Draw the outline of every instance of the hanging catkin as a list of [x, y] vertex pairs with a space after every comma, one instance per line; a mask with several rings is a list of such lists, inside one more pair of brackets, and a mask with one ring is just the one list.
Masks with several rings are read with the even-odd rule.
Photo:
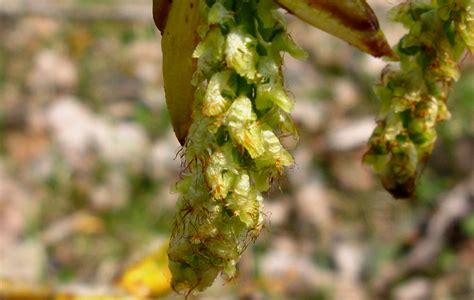
[[293, 107], [293, 100], [285, 90], [282, 74], [282, 53], [287, 52], [296, 57], [304, 57], [304, 52], [294, 44], [286, 32], [284, 19], [277, 10], [272, 0], [248, 1], [235, 1], [218, 0], [200, 2], [203, 21], [199, 29], [201, 41], [192, 55], [197, 59], [197, 69], [193, 81], [197, 89], [194, 100], [193, 119], [185, 144], [185, 157], [187, 165], [176, 188], [180, 195], [177, 207], [177, 213], [169, 249], [170, 267], [173, 277], [172, 284], [175, 290], [186, 293], [192, 290], [202, 290], [211, 285], [221, 271], [230, 279], [235, 275], [237, 262], [247, 245], [259, 235], [264, 222], [262, 193], [268, 190], [270, 181], [281, 174], [285, 167], [293, 165], [293, 158], [280, 142], [279, 135], [290, 134], [297, 138], [297, 132], [289, 114]]
[[381, 102], [381, 115], [378, 125], [369, 141], [369, 149], [364, 158], [365, 162], [373, 167], [381, 176], [383, 186], [397, 198], [407, 198], [412, 196], [415, 190], [416, 180], [431, 154], [437, 137], [436, 124], [449, 118], [449, 114], [446, 103], [450, 87], [460, 76], [458, 62], [467, 50], [474, 51], [474, 23], [473, 6], [471, 0], [434, 0], [432, 1], [408, 1], [395, 8], [392, 12], [394, 19], [409, 29], [409, 33], [404, 36], [395, 48], [400, 58], [400, 70], [392, 70], [389, 66], [384, 70], [381, 80], [375, 90]]

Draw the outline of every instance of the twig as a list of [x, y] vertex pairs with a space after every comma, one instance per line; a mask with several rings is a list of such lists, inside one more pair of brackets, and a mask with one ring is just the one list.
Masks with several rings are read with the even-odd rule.
[[474, 173], [468, 179], [457, 186], [450, 192], [440, 199], [438, 209], [431, 218], [428, 223], [426, 233], [408, 254], [404, 257], [392, 263], [383, 269], [377, 280], [374, 284], [374, 291], [377, 296], [381, 298], [386, 296], [394, 284], [403, 278], [416, 271], [425, 269], [433, 263], [442, 249], [449, 237], [447, 233], [452, 226], [474, 212]]

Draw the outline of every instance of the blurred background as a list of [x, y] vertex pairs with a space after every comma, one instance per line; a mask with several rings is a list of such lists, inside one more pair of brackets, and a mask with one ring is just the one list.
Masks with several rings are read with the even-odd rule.
[[[129, 266], [161, 245], [170, 232], [176, 198], [170, 191], [178, 177], [181, 163], [177, 154], [180, 148], [171, 129], [164, 99], [161, 71], [160, 35], [152, 24], [150, 0], [0, 0], [0, 281], [51, 286], [77, 291], [107, 290], [115, 286], [120, 275]], [[419, 182], [416, 201], [395, 201], [382, 188], [376, 177], [360, 162], [373, 127], [379, 104], [371, 90], [386, 62], [370, 57], [323, 33], [289, 17], [289, 27], [295, 40], [311, 54], [306, 62], [286, 57], [286, 84], [297, 100], [293, 116], [299, 125], [301, 136], [299, 145], [290, 145], [297, 163], [266, 197], [267, 226], [262, 235], [243, 256], [238, 278], [228, 283], [220, 279], [208, 290], [192, 299], [395, 299], [399, 300], [432, 299], [474, 299], [474, 59], [467, 56], [462, 63], [463, 77], [454, 88], [449, 104], [453, 119], [439, 126], [439, 143]], [[387, 12], [397, 1], [372, 0], [373, 5], [391, 44], [395, 44], [405, 31], [386, 19]], [[178, 298], [170, 293], [166, 299]]]

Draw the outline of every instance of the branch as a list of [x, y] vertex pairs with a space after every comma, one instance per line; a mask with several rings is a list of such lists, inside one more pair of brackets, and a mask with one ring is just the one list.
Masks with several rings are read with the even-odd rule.
[[449, 229], [455, 224], [474, 212], [474, 173], [466, 181], [462, 182], [446, 195], [440, 199], [438, 209], [431, 218], [427, 226], [426, 234], [414, 247], [406, 256], [390, 264], [382, 271], [374, 285], [375, 294], [381, 297], [386, 296], [394, 284], [400, 280], [416, 271], [425, 269], [433, 263], [449, 238], [448, 233]]

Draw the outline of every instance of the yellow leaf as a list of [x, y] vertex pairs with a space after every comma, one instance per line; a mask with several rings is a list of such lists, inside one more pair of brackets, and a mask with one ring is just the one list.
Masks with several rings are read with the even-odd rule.
[[165, 242], [162, 246], [153, 253], [144, 258], [126, 271], [121, 278], [119, 282], [119, 286], [131, 294], [138, 297], [159, 297], [168, 294], [171, 290], [171, 274], [168, 267], [168, 257], [167, 253], [168, 247], [168, 242]]
[[34, 300], [46, 300], [51, 298], [53, 294], [53, 290], [51, 287], [38, 285], [27, 283], [14, 282], [9, 280], [0, 279], [0, 299], [5, 300], [13, 299]]
[[156, 25], [162, 32], [163, 73], [166, 101], [175, 133], [180, 143], [184, 145], [188, 130], [192, 121], [193, 99], [194, 101], [195, 87], [190, 83], [197, 68], [196, 58], [191, 57], [199, 41], [199, 36], [197, 32], [198, 26], [200, 20], [199, 7], [199, 0], [192, 0], [168, 1], [154, 1], [154, 16]]

